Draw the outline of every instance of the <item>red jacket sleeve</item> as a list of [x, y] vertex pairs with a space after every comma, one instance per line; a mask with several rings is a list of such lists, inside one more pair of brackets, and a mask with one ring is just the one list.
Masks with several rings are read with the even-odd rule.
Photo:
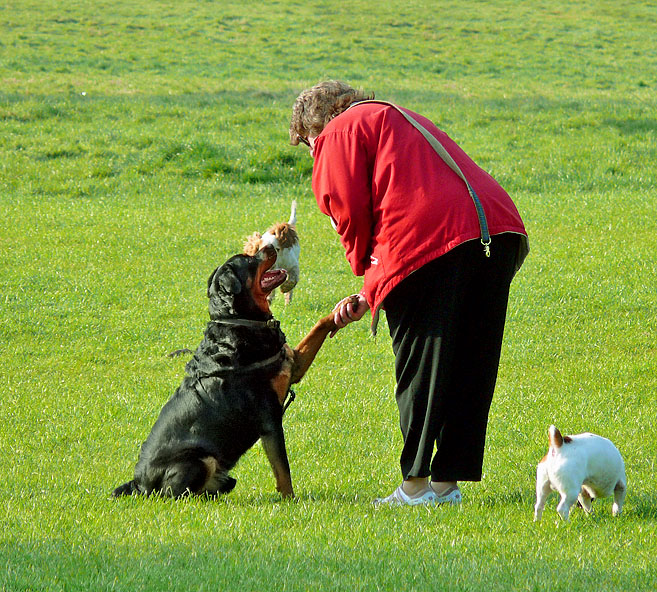
[[363, 275], [370, 262], [373, 223], [371, 185], [371, 166], [366, 148], [355, 134], [340, 131], [332, 133], [324, 133], [317, 138], [314, 153], [314, 163], [312, 187], [320, 210], [332, 219], [346, 252], [346, 257], [354, 273], [358, 276]]

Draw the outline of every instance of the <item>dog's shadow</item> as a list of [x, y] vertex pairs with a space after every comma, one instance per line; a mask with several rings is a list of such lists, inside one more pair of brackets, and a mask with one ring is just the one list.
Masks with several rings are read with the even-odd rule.
[[645, 521], [657, 522], [657, 496], [648, 494], [632, 495], [629, 492], [627, 500], [628, 502], [623, 514], [625, 515], [639, 518]]

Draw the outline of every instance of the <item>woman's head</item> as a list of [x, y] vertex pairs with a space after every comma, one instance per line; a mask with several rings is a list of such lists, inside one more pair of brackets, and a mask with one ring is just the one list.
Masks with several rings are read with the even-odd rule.
[[302, 92], [297, 98], [294, 104], [292, 117], [290, 125], [290, 144], [297, 145], [311, 136], [318, 136], [329, 121], [344, 111], [355, 102], [374, 98], [374, 94], [367, 95], [363, 92], [355, 89], [345, 83], [338, 81], [324, 81]]

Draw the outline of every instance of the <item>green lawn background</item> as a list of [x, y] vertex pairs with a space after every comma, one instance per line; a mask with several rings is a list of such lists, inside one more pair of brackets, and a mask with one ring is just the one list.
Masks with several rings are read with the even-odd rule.
[[[656, 442], [655, 199], [657, 48], [654, 42], [656, 2], [407, 2], [263, 2], [66, 2], [8, 2], [0, 7], [0, 303], [1, 457], [6, 476], [0, 484], [0, 587], [4, 590], [256, 590], [396, 590], [653, 590], [656, 586]], [[340, 78], [431, 117], [512, 193], [529, 230], [532, 252], [513, 285], [502, 364], [490, 422], [483, 482], [463, 485], [465, 501], [460, 509], [373, 511], [370, 501], [397, 486], [400, 439], [393, 394], [392, 356], [384, 322], [376, 342], [368, 337], [367, 322], [350, 327], [325, 345], [284, 422], [298, 502], [280, 502], [263, 452], [257, 446], [237, 465], [237, 490], [218, 501], [109, 500], [110, 489], [130, 477], [142, 440], [183, 374], [184, 361], [165, 358], [167, 351], [197, 345], [207, 319], [206, 280], [213, 267], [240, 249], [244, 236], [288, 216], [290, 200], [298, 199], [303, 274], [291, 308], [278, 299], [273, 308], [292, 344], [340, 298], [361, 287], [349, 270], [336, 236], [316, 207], [310, 189], [311, 160], [305, 150], [288, 146], [287, 128], [296, 93], [324, 78]], [[575, 511], [569, 524], [558, 522], [553, 498], [540, 524], [531, 523], [535, 464], [545, 452], [547, 427], [553, 422], [566, 432], [594, 431], [612, 438], [625, 456], [630, 487], [624, 516], [612, 520], [609, 500], [600, 501], [592, 518]]]

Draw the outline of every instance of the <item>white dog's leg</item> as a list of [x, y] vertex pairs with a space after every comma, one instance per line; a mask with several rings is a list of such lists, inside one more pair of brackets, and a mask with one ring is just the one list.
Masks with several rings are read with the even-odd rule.
[[626, 483], [621, 480], [616, 485], [614, 491], [614, 502], [612, 508], [612, 513], [615, 517], [621, 514], [624, 501], [626, 493]]
[[557, 511], [564, 521], [568, 521], [569, 517], [570, 510], [572, 506], [578, 498], [579, 492], [578, 490], [572, 490], [564, 492], [560, 492], [561, 496], [561, 500], [557, 507]]
[[585, 512], [588, 514], [592, 513], [593, 508], [592, 505], [592, 497], [586, 487], [583, 487], [578, 497], [580, 504]]
[[546, 501], [552, 491], [550, 483], [542, 464], [537, 468], [536, 496], [536, 500], [534, 516], [534, 521], [540, 521]]

